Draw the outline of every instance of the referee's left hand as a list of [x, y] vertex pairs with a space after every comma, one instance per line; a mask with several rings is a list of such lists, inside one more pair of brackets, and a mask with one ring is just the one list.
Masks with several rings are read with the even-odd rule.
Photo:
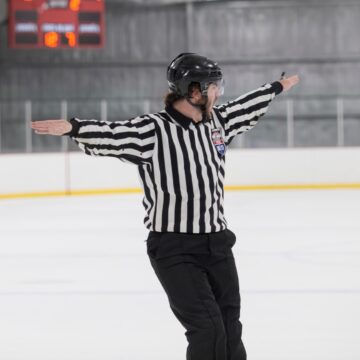
[[299, 81], [300, 80], [298, 75], [295, 75], [281, 80], [277, 80], [282, 84], [283, 88], [283, 91], [287, 91], [288, 90], [298, 83]]

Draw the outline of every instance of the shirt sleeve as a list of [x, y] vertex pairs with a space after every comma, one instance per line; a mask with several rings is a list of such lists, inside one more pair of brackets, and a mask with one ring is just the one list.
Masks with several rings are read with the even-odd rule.
[[220, 120], [221, 121], [225, 131], [225, 143], [228, 145], [237, 134], [241, 134], [253, 128], [257, 123], [259, 118], [267, 112], [270, 103], [276, 95], [281, 93], [283, 90], [282, 84], [278, 81], [265, 84], [257, 89], [247, 93], [233, 100], [221, 105], [213, 107]]
[[155, 139], [155, 126], [153, 120], [149, 117], [144, 115], [133, 119], [113, 122], [93, 120], [81, 120], [77, 118], [69, 119], [73, 130], [63, 135], [67, 135], [71, 138], [78, 144], [79, 148], [89, 155], [96, 156], [106, 156], [115, 157], [123, 161], [139, 165], [143, 163], [150, 162], [153, 154]]

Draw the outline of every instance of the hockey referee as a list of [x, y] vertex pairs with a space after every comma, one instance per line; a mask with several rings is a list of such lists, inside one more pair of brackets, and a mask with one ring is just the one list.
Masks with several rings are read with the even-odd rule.
[[183, 326], [188, 343], [186, 360], [246, 360], [246, 353], [242, 340], [242, 325], [240, 321], [240, 297], [238, 276], [232, 249], [237, 237], [227, 226], [224, 211], [224, 187], [226, 151], [234, 137], [251, 129], [265, 113], [275, 96], [297, 84], [299, 80], [298, 75], [268, 83], [229, 102], [219, 105], [214, 105], [224, 90], [223, 72], [216, 62], [194, 53], [182, 53], [171, 62], [167, 70], [169, 91], [165, 98], [165, 107], [163, 111], [114, 122], [81, 119], [33, 121], [32, 126], [36, 134], [69, 135], [87, 155], [114, 157], [137, 166], [144, 192], [143, 204], [146, 211], [144, 222], [149, 232], [147, 240], [147, 252], [152, 266], [168, 298], [171, 310]]

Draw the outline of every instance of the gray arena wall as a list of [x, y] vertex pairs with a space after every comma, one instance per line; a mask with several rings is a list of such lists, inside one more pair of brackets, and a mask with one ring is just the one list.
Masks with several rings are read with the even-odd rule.
[[268, 112], [255, 128], [234, 142], [233, 146], [260, 147], [360, 146], [359, 98], [360, 90], [360, 2], [354, 1], [329, 2], [319, 1], [239, 1], [175, 2], [157, 3], [152, 1], [142, 2], [106, 1], [106, 44], [103, 49], [35, 50], [8, 49], [6, 21], [3, 1], [0, 31], [0, 118], [1, 134], [0, 149], [1, 153], [56, 151], [64, 150], [62, 138], [37, 136], [30, 133], [27, 124], [32, 119], [43, 119], [75, 116], [82, 118], [105, 118], [111, 122], [162, 109], [162, 98], [166, 91], [166, 66], [179, 52], [194, 51], [217, 60], [224, 70], [226, 85], [224, 101], [278, 79], [282, 71], [300, 76], [300, 84], [289, 92], [276, 98]]

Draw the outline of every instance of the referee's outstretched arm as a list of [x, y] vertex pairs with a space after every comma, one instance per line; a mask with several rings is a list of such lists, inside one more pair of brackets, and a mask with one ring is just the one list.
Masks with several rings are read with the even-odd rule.
[[297, 75], [271, 83], [265, 84], [259, 88], [242, 95], [234, 100], [228, 102], [214, 107], [215, 112], [218, 116], [225, 130], [225, 143], [229, 144], [235, 135], [243, 133], [254, 127], [257, 123], [259, 118], [267, 112], [270, 103], [276, 95], [288, 90], [299, 82], [299, 77]]
[[81, 120], [77, 118], [73, 118], [69, 121], [61, 119], [57, 120], [33, 121], [31, 126], [37, 134], [45, 134], [62, 136], [67, 135], [73, 139], [85, 153], [89, 155], [108, 156], [115, 157], [127, 162], [138, 164], [148, 161], [152, 156], [155, 139], [155, 127], [152, 119], [145, 115], [128, 120], [118, 121], [113, 122], [93, 120]]

